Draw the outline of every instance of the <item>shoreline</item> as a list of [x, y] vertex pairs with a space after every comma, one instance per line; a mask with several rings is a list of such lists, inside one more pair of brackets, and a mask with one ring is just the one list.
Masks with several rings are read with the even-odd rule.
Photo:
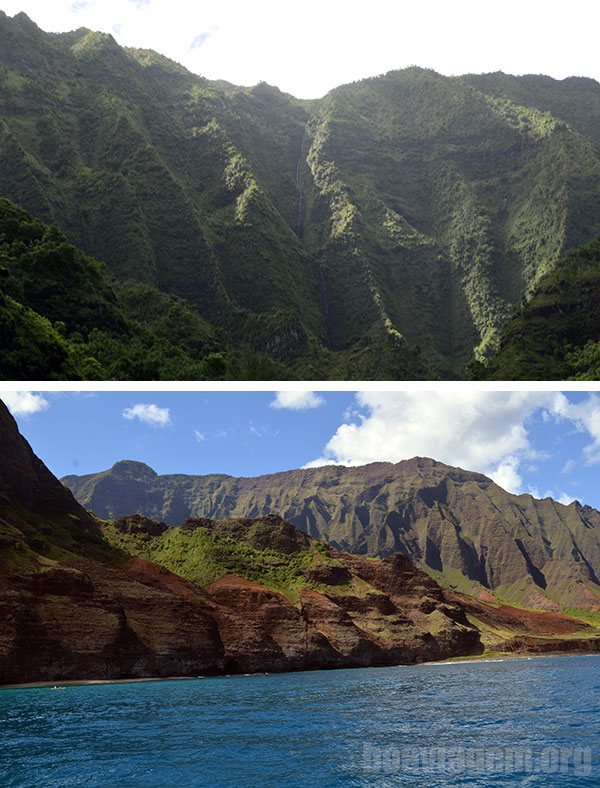
[[113, 684], [145, 683], [150, 682], [173, 681], [191, 681], [212, 677], [214, 676], [207, 674], [206, 675], [190, 676], [146, 677], [141, 678], [113, 679], [78, 679], [42, 681], [0, 685], [0, 691], [10, 689], [59, 688], [65, 688], [69, 686], [85, 686]]
[[560, 658], [572, 656], [576, 657], [591, 656], [600, 656], [600, 652], [588, 651], [564, 651], [562, 652], [551, 652], [544, 654], [537, 653], [501, 654], [493, 656], [487, 656], [481, 655], [450, 658], [446, 660], [420, 663], [424, 666], [436, 666], [458, 664], [505, 662], [519, 660], [530, 660], [554, 658]]
[[[279, 672], [273, 674], [258, 671], [254, 673], [242, 674], [208, 674], [193, 676], [175, 676], [116, 679], [75, 679], [29, 682], [0, 685], [0, 690], [23, 689], [65, 689], [72, 686], [89, 686], [113, 684], [128, 684], [173, 681], [194, 681], [202, 679], [275, 675], [279, 675]], [[373, 668], [445, 666], [450, 665], [462, 665], [476, 663], [492, 663], [525, 660], [571, 657], [600, 656], [599, 652], [554, 652], [546, 654], [510, 654], [494, 656], [487, 656], [481, 655], [450, 658], [446, 660], [417, 663], [402, 663], [384, 666], [379, 665], [369, 666], [362, 668], [338, 668], [342, 670], [352, 669], [356, 670]], [[315, 672], [322, 670], [317, 668], [309, 671], [293, 671], [294, 673]], [[290, 672], [282, 671], [281, 675]]]

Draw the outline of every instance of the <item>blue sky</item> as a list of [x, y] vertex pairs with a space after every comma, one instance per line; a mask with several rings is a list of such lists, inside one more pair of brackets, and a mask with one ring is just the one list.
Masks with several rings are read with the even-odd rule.
[[570, 0], [567, 7], [562, 0], [483, 2], [477, 0], [421, 0], [412, 3], [395, 0], [303, 0], [301, 4], [285, 0], [204, 0], [195, 3], [188, 0], [0, 0], [0, 9], [11, 15], [24, 11], [45, 30], [58, 32], [86, 27], [112, 34], [121, 45], [154, 49], [211, 79], [225, 79], [240, 85], [251, 85], [263, 80], [304, 99], [318, 97], [337, 85], [412, 65], [432, 68], [446, 75], [500, 70], [511, 73], [544, 73], [554, 77], [579, 76], [600, 77], [597, 43], [600, 9], [594, 0]]
[[142, 460], [160, 473], [228, 473], [234, 475], [254, 475], [331, 462], [358, 464], [379, 460], [399, 461], [419, 454], [489, 475], [506, 489], [541, 496], [550, 495], [566, 503], [575, 498], [600, 509], [600, 398], [596, 393], [517, 392], [489, 392], [466, 390], [416, 392], [200, 392], [0, 393], [10, 407], [22, 431], [40, 457], [57, 476], [103, 470], [122, 459]]
[[[343, 418], [343, 411], [354, 401], [351, 393], [329, 394], [319, 407], [302, 410], [284, 410], [270, 407], [275, 395], [262, 392], [140, 393], [104, 392], [95, 394], [43, 394], [48, 407], [35, 413], [16, 415], [20, 428], [36, 452], [58, 477], [72, 473], [88, 473], [103, 469], [122, 459], [134, 459], [144, 461], [160, 473], [206, 473], [223, 472], [235, 475], [254, 475], [298, 467], [320, 456], [328, 435], [333, 434]], [[169, 410], [169, 422], [161, 425], [159, 412], [138, 409], [138, 415], [127, 419], [122, 413], [139, 405], [157, 405], [158, 411]]]

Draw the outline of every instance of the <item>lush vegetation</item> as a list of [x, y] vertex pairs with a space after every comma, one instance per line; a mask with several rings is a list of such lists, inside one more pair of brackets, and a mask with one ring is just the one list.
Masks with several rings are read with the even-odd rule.
[[279, 309], [268, 315], [251, 315], [239, 310], [219, 330], [202, 318], [191, 303], [135, 281], [118, 281], [105, 266], [72, 246], [57, 228], [46, 225], [6, 199], [0, 197], [0, 379], [121, 379], [130, 380], [283, 379], [290, 377], [290, 364], [295, 364], [301, 376], [312, 377], [323, 366], [328, 367], [331, 377], [367, 377], [370, 370], [403, 369], [407, 377], [426, 368], [418, 352], [382, 336], [375, 364], [369, 357], [375, 342], [363, 343], [345, 354], [333, 354], [306, 333], [294, 312]]
[[600, 238], [565, 257], [556, 269], [542, 277], [530, 297], [514, 315], [501, 336], [499, 351], [487, 366], [472, 365], [473, 377], [500, 379], [535, 380], [600, 380]]
[[63, 234], [54, 227], [48, 227], [5, 199], [0, 199], [0, 376], [5, 379], [200, 379], [224, 377], [227, 372], [227, 357], [214, 329], [183, 301], [138, 283], [118, 283], [111, 278], [104, 266], [67, 243]]
[[[151, 528], [136, 528], [136, 518], [125, 518], [125, 522], [107, 523], [103, 526], [103, 532], [110, 545], [127, 554], [145, 558], [199, 585], [207, 585], [225, 575], [234, 575], [279, 591], [294, 599], [302, 587], [319, 588], [318, 584], [310, 579], [309, 570], [315, 566], [336, 565], [335, 560], [326, 546], [321, 542], [307, 540], [302, 547], [284, 552], [275, 549], [270, 545], [276, 542], [277, 530], [286, 525], [272, 520], [267, 522], [235, 520], [213, 521], [210, 525], [198, 523], [182, 527], [168, 527], [161, 533], [153, 533]], [[259, 529], [266, 533], [267, 537], [260, 546], [253, 542], [252, 535]], [[133, 527], [128, 527], [127, 519], [133, 520]]]
[[[87, 264], [73, 283], [79, 295], [84, 288], [89, 301], [73, 319], [56, 318], [11, 290], [3, 304], [4, 321], [22, 344], [38, 343], [52, 376], [411, 379], [462, 376], [473, 358], [486, 364], [496, 351], [499, 334], [514, 308], [559, 261], [566, 248], [576, 248], [600, 233], [600, 136], [597, 131], [600, 89], [593, 81], [495, 75], [449, 78], [415, 67], [338, 88], [319, 101], [299, 101], [266, 84], [246, 89], [197, 77], [155, 52], [119, 48], [111, 36], [82, 29], [62, 35], [47, 35], [22, 14], [10, 19], [0, 12], [0, 193], [60, 230], [74, 246], [103, 261], [121, 286]], [[23, 378], [42, 368], [32, 349], [30, 368], [18, 349], [11, 362]]]

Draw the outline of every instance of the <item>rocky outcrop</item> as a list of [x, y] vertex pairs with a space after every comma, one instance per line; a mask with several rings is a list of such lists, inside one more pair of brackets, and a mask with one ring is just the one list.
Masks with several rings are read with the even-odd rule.
[[[402, 584], [397, 570], [392, 572], [396, 581], [388, 594], [374, 589], [359, 598], [352, 592], [329, 595], [306, 586], [295, 603], [279, 592], [243, 578], [225, 575], [203, 589], [152, 563], [135, 559], [116, 567], [76, 558], [73, 565], [33, 566], [26, 572], [2, 571], [0, 587], [0, 683], [91, 678], [132, 678], [148, 676], [187, 676], [200, 674], [277, 671], [408, 663], [482, 651], [479, 634], [456, 605], [444, 604], [440, 590], [432, 583], [430, 604], [424, 607], [421, 599], [400, 591]], [[423, 574], [408, 564], [400, 573]], [[349, 556], [350, 566], [360, 570]], [[413, 578], [405, 586], [416, 585]]]
[[85, 561], [79, 562], [79, 567], [36, 567], [26, 574], [6, 573], [4, 566], [0, 583], [0, 684], [13, 683], [95, 678], [99, 679], [191, 675], [222, 672], [224, 667], [224, 650], [216, 623], [200, 599], [182, 597], [160, 583], [147, 583], [131, 576], [127, 571]]
[[508, 494], [487, 477], [424, 458], [416, 458], [395, 464], [381, 463], [349, 468], [336, 466], [284, 472], [253, 478], [238, 478], [222, 475], [194, 476], [177, 475], [159, 476], [141, 463], [122, 462], [104, 472], [81, 477], [71, 476], [62, 479], [83, 505], [92, 509], [99, 517], [111, 518], [135, 511], [171, 524], [180, 524], [187, 518], [240, 518], [279, 514], [305, 533], [346, 552], [383, 557], [401, 552], [447, 586], [476, 594], [486, 589], [519, 604], [545, 609], [565, 607], [594, 609], [600, 605], [600, 512], [575, 502], [567, 507], [549, 498], [538, 500], [530, 495]]
[[452, 603], [459, 606], [467, 617], [468, 621], [480, 630], [482, 642], [487, 652], [503, 654], [548, 654], [597, 653], [600, 649], [600, 632], [598, 627], [574, 617], [556, 611], [524, 609], [497, 602], [493, 599], [477, 598], [445, 589], [444, 596]]

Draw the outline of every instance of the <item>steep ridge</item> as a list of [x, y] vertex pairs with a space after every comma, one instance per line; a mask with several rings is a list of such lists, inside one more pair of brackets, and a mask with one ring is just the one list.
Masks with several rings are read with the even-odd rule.
[[284, 472], [255, 478], [237, 478], [221, 475], [197, 476], [175, 475], [160, 476], [143, 464], [124, 461], [101, 473], [62, 479], [81, 503], [103, 518], [117, 518], [128, 512], [137, 512], [177, 525], [189, 517], [258, 517], [273, 513], [283, 517], [308, 534], [344, 551], [371, 556], [388, 556], [400, 551], [446, 586], [476, 595], [489, 590], [500, 598], [534, 608], [600, 608], [600, 512], [576, 502], [567, 507], [548, 498], [538, 500], [529, 495], [511, 495], [483, 475], [454, 468], [424, 457], [397, 463], [377, 463], [360, 467], [333, 466]]
[[21, 682], [292, 670], [415, 662], [483, 651], [478, 632], [459, 605], [446, 599], [440, 586], [400, 555], [376, 562], [334, 550], [298, 531], [294, 526], [277, 517], [217, 522], [208, 520], [188, 521], [178, 529], [137, 515], [104, 524], [85, 511], [33, 454], [4, 405], [0, 402], [0, 446], [7, 461], [0, 466], [0, 684]]
[[232, 340], [287, 366], [288, 377], [400, 378], [457, 377], [473, 357], [487, 360], [511, 311], [565, 253], [600, 234], [600, 157], [596, 125], [600, 88], [596, 82], [496, 75], [448, 78], [416, 67], [337, 88], [319, 101], [299, 101], [266, 84], [246, 89], [197, 77], [155, 52], [120, 48], [112, 37], [83, 29], [62, 35], [44, 33], [22, 14], [12, 19], [0, 13], [0, 193], [57, 227], [80, 249], [106, 262], [118, 278], [133, 280], [183, 298], [208, 322], [227, 330]]

